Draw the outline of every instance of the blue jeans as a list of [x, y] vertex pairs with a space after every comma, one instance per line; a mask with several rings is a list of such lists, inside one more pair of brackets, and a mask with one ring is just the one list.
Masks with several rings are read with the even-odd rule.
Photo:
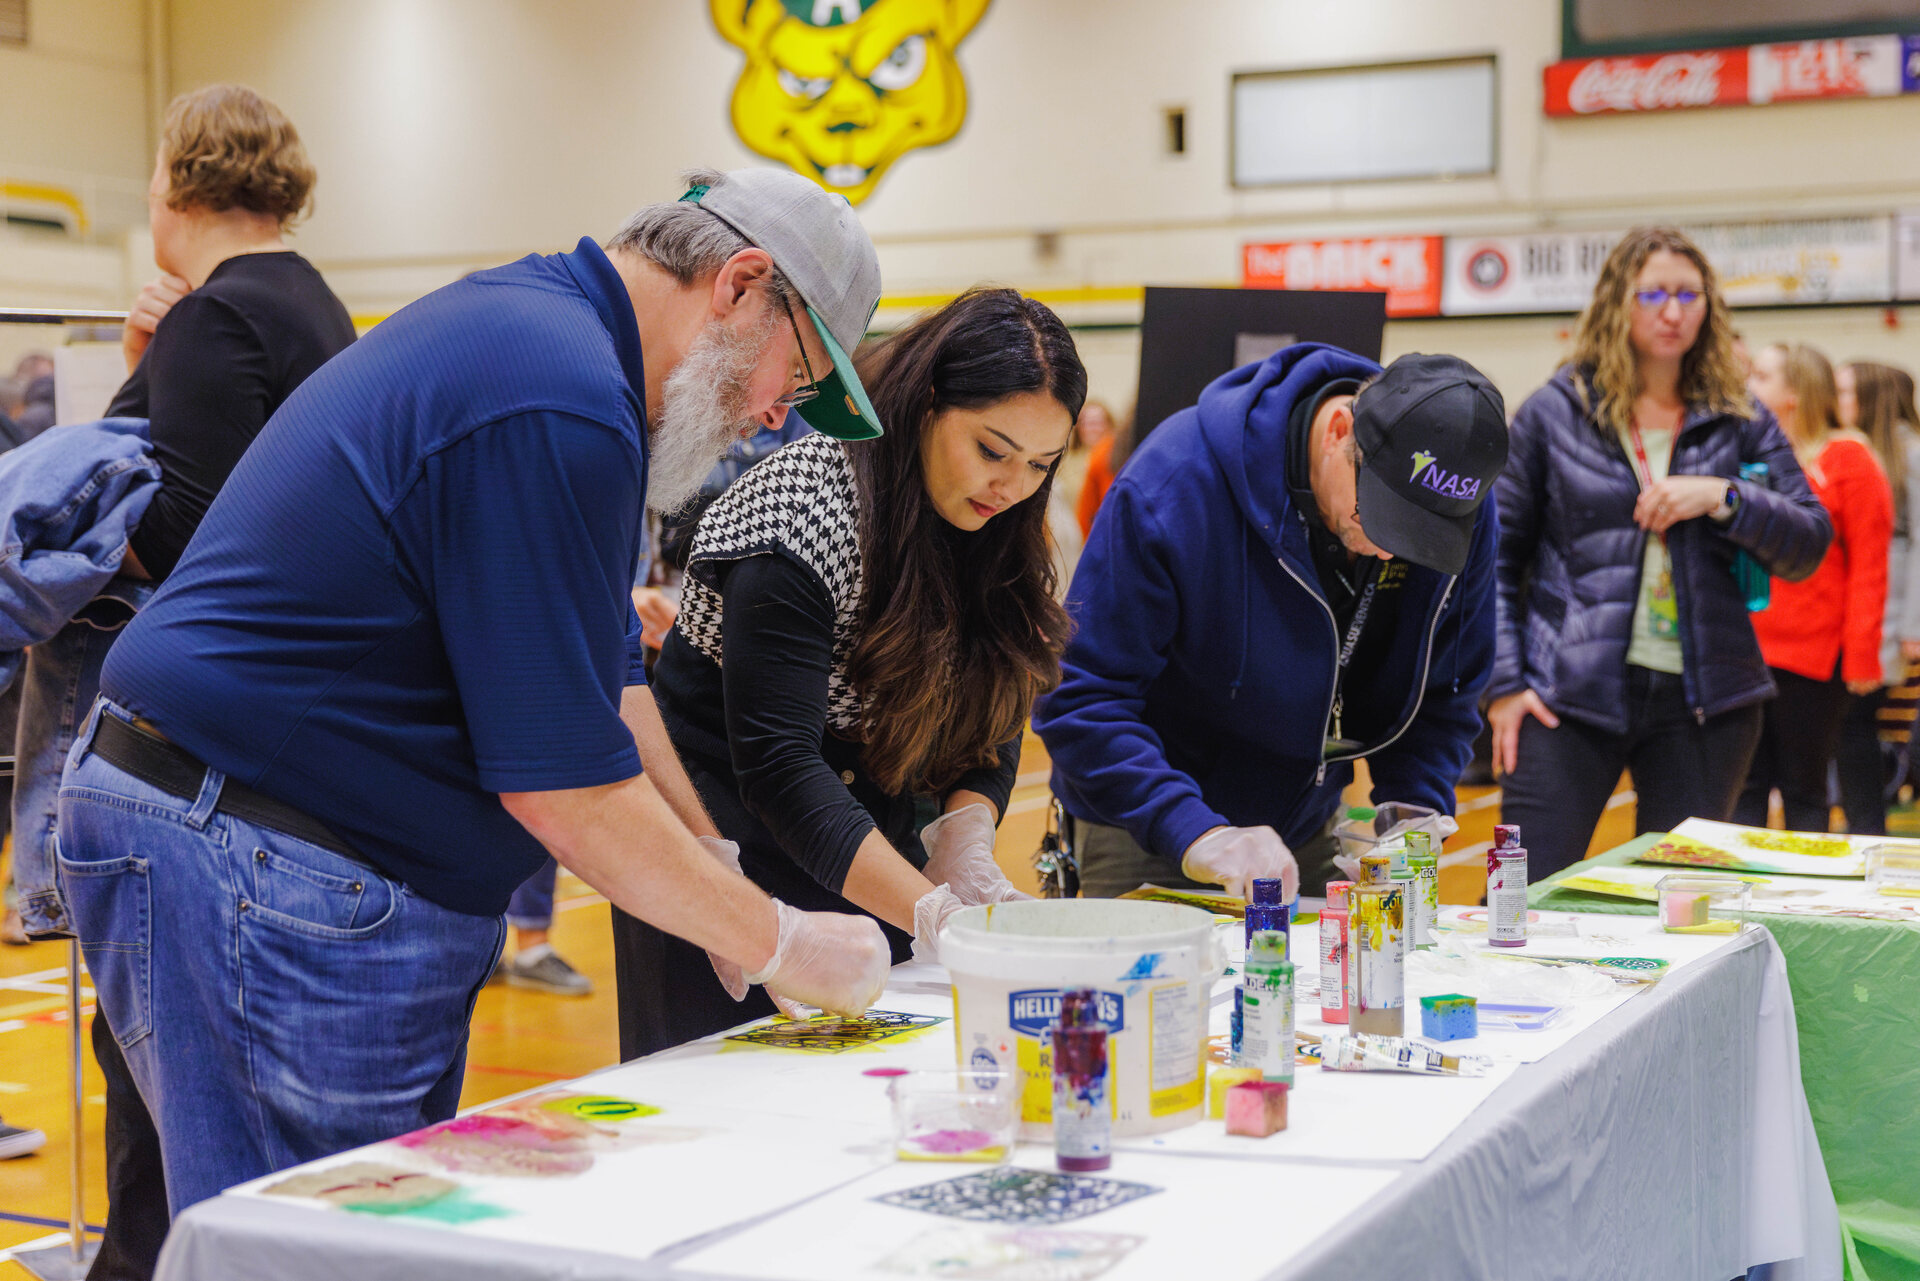
[[19, 676], [20, 702], [15, 742], [17, 757], [12, 804], [16, 880], [20, 890], [23, 926], [33, 936], [65, 936], [73, 932], [56, 878], [54, 833], [62, 771], [79, 726], [95, 701], [105, 658], [119, 633], [156, 589], [151, 585], [118, 578], [49, 640], [31, 647]]
[[449, 1118], [457, 1109], [471, 1010], [504, 942], [501, 918], [468, 916], [438, 906], [352, 859], [215, 810], [224, 776], [208, 769], [196, 799], [177, 798], [125, 773], [90, 750], [98, 716], [128, 714], [103, 699], [73, 746], [59, 795], [59, 873], [99, 999], [159, 1135], [172, 1214], [239, 1182]]
[[517, 888], [510, 899], [506, 914], [508, 924], [519, 930], [548, 930], [552, 923], [558, 866], [554, 858], [548, 857], [539, 869]]

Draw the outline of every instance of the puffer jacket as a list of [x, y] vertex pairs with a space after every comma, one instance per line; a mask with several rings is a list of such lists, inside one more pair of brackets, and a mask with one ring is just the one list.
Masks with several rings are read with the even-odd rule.
[[[1618, 434], [1595, 424], [1567, 366], [1521, 406], [1511, 426], [1509, 463], [1495, 486], [1500, 513], [1496, 658], [1488, 699], [1532, 688], [1554, 712], [1614, 733], [1626, 733], [1626, 662], [1647, 534], [1631, 520], [1640, 485]], [[1819, 567], [1833, 531], [1773, 416], [1761, 407], [1752, 419], [1695, 408], [1684, 419], [1670, 475], [1713, 475], [1735, 481], [1741, 501], [1725, 527], [1703, 518], [1682, 522], [1669, 532], [1682, 652], [1684, 695], [1697, 720], [1769, 698], [1776, 693], [1731, 570], [1736, 552], [1744, 549], [1776, 577], [1799, 581]], [[1768, 484], [1735, 479], [1741, 463], [1767, 463]]]

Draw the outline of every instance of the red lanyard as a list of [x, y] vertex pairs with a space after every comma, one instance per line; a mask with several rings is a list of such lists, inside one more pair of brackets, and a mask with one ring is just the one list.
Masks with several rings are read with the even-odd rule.
[[[1643, 489], [1650, 489], [1654, 483], [1648, 458], [1643, 443], [1640, 429], [1636, 421], [1629, 424], [1630, 439], [1639, 469], [1636, 479], [1641, 480]], [[1671, 475], [1672, 460], [1677, 452], [1677, 445], [1680, 432], [1677, 426], [1672, 433], [1669, 452], [1668, 471]], [[1664, 547], [1666, 541], [1666, 534], [1661, 534], [1660, 537]]]

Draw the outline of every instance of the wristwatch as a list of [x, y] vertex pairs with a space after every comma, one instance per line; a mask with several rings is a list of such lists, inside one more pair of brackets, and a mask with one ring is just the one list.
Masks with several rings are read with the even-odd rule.
[[1710, 519], [1718, 523], [1725, 523], [1730, 521], [1740, 505], [1740, 496], [1736, 481], [1729, 480], [1722, 500], [1718, 507], [1709, 514]]

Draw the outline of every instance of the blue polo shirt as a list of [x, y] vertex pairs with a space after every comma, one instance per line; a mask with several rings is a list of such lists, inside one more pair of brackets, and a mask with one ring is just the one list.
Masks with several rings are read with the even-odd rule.
[[640, 773], [636, 744], [617, 713], [624, 686], [639, 680], [637, 626], [628, 595], [642, 534], [646, 467], [642, 356], [629, 293], [599, 246], [586, 239], [570, 254], [531, 257], [448, 285], [396, 314], [312, 375], [275, 413], [214, 501], [173, 574], [110, 651], [101, 689], [208, 764], [327, 823], [381, 870], [434, 902], [461, 912], [496, 915], [546, 852], [501, 805], [497, 793], [609, 785]]

